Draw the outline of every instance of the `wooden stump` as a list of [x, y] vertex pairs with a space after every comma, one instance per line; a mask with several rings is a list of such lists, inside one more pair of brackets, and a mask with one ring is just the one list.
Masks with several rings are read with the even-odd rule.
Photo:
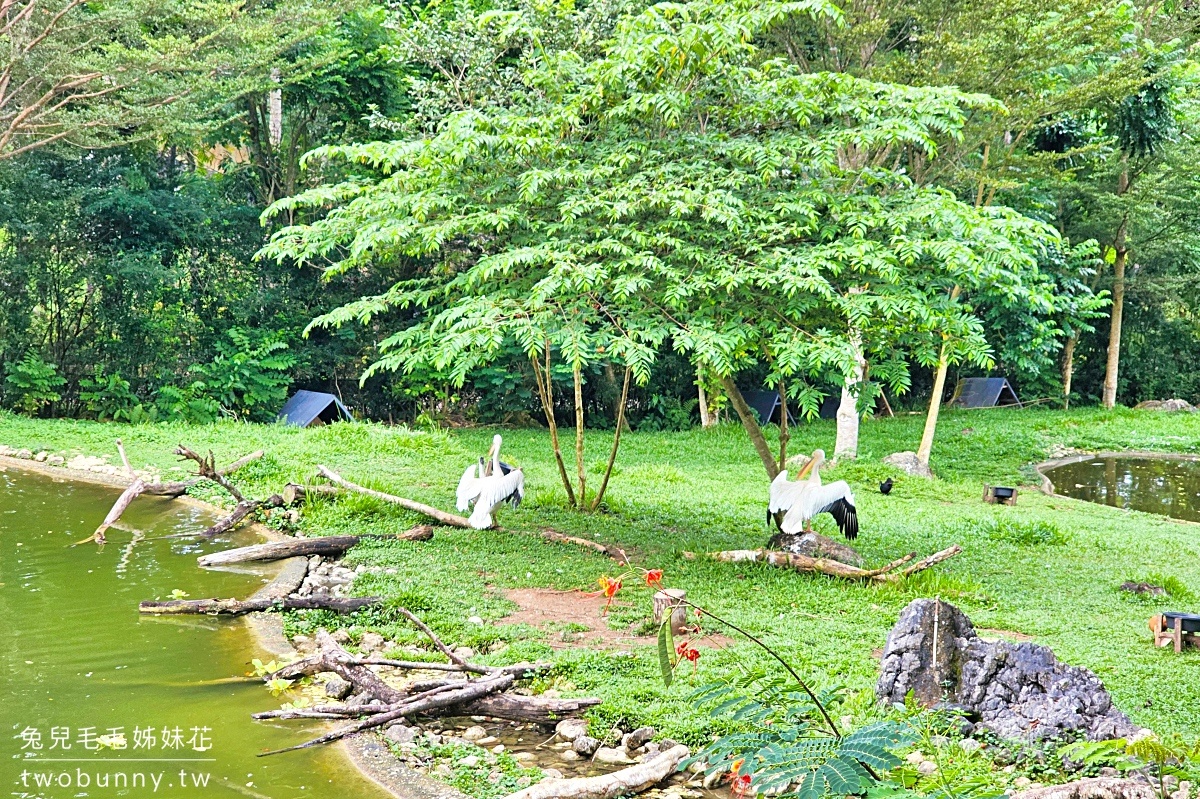
[[678, 635], [685, 631], [687, 624], [687, 606], [682, 602], [686, 597], [686, 591], [679, 589], [663, 589], [653, 594], [653, 621], [656, 626], [661, 625], [668, 612], [670, 613], [672, 633]]

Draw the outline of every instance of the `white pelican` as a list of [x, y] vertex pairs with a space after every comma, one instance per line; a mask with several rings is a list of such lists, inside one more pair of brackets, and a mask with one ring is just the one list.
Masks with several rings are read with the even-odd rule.
[[811, 487], [822, 485], [818, 467], [826, 460], [824, 450], [816, 449], [806, 465], [801, 468], [795, 481], [787, 481], [787, 470], [782, 470], [772, 482], [770, 488], [768, 512], [768, 523], [775, 514], [786, 513], [803, 493]]
[[480, 458], [478, 463], [468, 467], [458, 483], [456, 508], [460, 511], [465, 511], [475, 504], [468, 521], [474, 529], [488, 529], [494, 525], [492, 513], [496, 507], [505, 502], [515, 508], [519, 506], [524, 494], [524, 478], [522, 470], [501, 462], [499, 456], [502, 439], [500, 435], [495, 435], [486, 458]]
[[847, 539], [854, 540], [858, 534], [858, 523], [854, 497], [846, 481], [837, 481], [827, 485], [821, 484], [818, 468], [824, 460], [824, 451], [817, 450], [809, 464], [800, 474], [802, 478], [806, 472], [812, 472], [810, 477], [792, 482], [787, 481], [786, 472], [782, 472], [772, 483], [770, 496], [769, 513], [785, 512], [780, 528], [782, 532], [792, 534], [811, 530], [811, 520], [817, 515], [828, 512], [832, 515], [840, 530]]

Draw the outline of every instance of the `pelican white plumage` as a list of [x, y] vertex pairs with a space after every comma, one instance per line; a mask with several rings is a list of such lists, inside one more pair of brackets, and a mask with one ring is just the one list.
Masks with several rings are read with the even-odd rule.
[[844, 480], [824, 485], [808, 486], [795, 501], [785, 515], [779, 528], [785, 533], [797, 533], [811, 529], [811, 520], [817, 515], [828, 512], [832, 515], [840, 530], [847, 539], [853, 540], [857, 537], [859, 529], [855, 501], [849, 486]]
[[781, 471], [772, 482], [770, 488], [768, 511], [768, 521], [777, 514], [786, 513], [804, 493], [812, 487], [821, 485], [819, 469], [825, 458], [824, 450], [816, 449], [808, 463], [798, 472], [796, 481], [788, 481], [788, 475], [786, 470]]
[[858, 522], [854, 498], [848, 484], [844, 480], [825, 485], [821, 482], [819, 468], [825, 459], [825, 453], [819, 449], [814, 452], [808, 464], [801, 470], [796, 481], [788, 481], [786, 471], [781, 472], [771, 483], [767, 518], [779, 513], [785, 514], [779, 525], [781, 532], [792, 534], [811, 530], [811, 519], [823, 512], [831, 513], [846, 539], [854, 540], [858, 533]]
[[474, 529], [488, 529], [494, 525], [492, 514], [496, 507], [507, 502], [514, 508], [518, 507], [524, 496], [524, 478], [522, 469], [512, 467], [500, 461], [501, 435], [495, 435], [486, 457], [480, 458], [478, 463], [468, 467], [460, 479], [456, 494], [456, 506], [459, 511], [465, 511], [474, 506], [468, 521]]

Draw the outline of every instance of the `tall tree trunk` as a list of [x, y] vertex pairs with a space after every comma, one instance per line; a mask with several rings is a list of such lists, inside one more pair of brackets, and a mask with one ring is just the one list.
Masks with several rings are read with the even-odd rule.
[[578, 480], [578, 489], [577, 494], [579, 507], [583, 509], [586, 505], [586, 479], [584, 459], [584, 413], [582, 393], [581, 363], [577, 359], [573, 366], [574, 399], [576, 426], [576, 445], [575, 449]]
[[279, 146], [282, 141], [282, 91], [278, 86], [281, 77], [279, 68], [273, 68], [270, 77], [272, 82], [278, 85], [269, 91], [268, 98], [269, 115], [268, 120], [268, 133], [270, 144], [275, 147]]
[[[933, 390], [920, 444], [917, 452], [918, 462], [923, 468], [928, 468], [937, 425], [948, 368], [947, 345], [946, 337], [944, 334], [934, 381]], [[952, 289], [950, 296], [951, 302], [957, 299], [961, 292], [961, 287], [957, 285]]]
[[790, 440], [789, 423], [789, 411], [787, 401], [787, 391], [785, 382], [780, 379], [778, 390], [780, 402], [779, 444], [778, 471], [782, 471], [786, 468], [787, 452], [787, 447]]
[[[1102, 401], [1105, 408], [1110, 409], [1115, 406], [1118, 386], [1122, 320], [1125, 289], [1125, 273], [1128, 251], [1126, 244], [1126, 238], [1128, 215], [1121, 219], [1113, 244], [1115, 253], [1111, 319]], [[1116, 194], [1121, 197], [1129, 191], [1128, 155], [1124, 155], [1122, 169], [1119, 176]]]
[[861, 330], [852, 326], [849, 331], [849, 339], [855, 361], [852, 373], [846, 377], [841, 390], [841, 398], [836, 417], [835, 459], [856, 459], [859, 434], [860, 414], [857, 407], [858, 396], [865, 378], [866, 362], [863, 355]]
[[1063, 404], [1064, 410], [1069, 409], [1069, 402], [1072, 389], [1073, 369], [1073, 360], [1078, 341], [1078, 333], [1074, 333], [1068, 339], [1064, 347], [1064, 351], [1062, 369], [1063, 391]]
[[550, 433], [552, 447], [561, 480], [567, 495], [570, 506], [579, 507], [563, 458], [553, 406], [550, 355], [550, 341], [545, 341], [545, 361], [544, 366], [540, 364], [536, 355], [531, 358], [536, 384]]
[[702, 378], [698, 377], [697, 381], [698, 399], [698, 403], [701, 420], [702, 428], [708, 428], [712, 426], [714, 422], [712, 415], [710, 413], [707, 398], [707, 393], [704, 387]]
[[625, 370], [622, 390], [615, 422], [616, 422], [613, 444], [600, 487], [590, 508], [594, 511], [599, 508], [602, 501], [613, 470], [623, 428], [626, 424], [624, 416], [626, 408], [631, 377], [631, 367], [627, 366]]
[[722, 378], [722, 385], [726, 393], [763, 464], [769, 478], [773, 480], [779, 473], [774, 457], [761, 429], [753, 409], [749, 407], [732, 377], [728, 376]]

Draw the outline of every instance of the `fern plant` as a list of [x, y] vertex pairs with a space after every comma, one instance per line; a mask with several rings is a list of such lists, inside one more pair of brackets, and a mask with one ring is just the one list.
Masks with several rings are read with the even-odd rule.
[[28, 352], [22, 360], [9, 365], [5, 383], [14, 408], [28, 415], [36, 415], [44, 406], [62, 399], [59, 390], [65, 383], [65, 379], [59, 374], [55, 365], [47, 362], [32, 352]]
[[912, 731], [900, 722], [888, 721], [872, 724], [842, 736], [822, 722], [827, 709], [841, 700], [839, 692], [818, 692], [815, 697], [786, 680], [753, 673], [736, 679], [705, 685], [691, 695], [691, 700], [714, 715], [736, 723], [745, 729], [720, 737], [685, 763], [705, 762], [707, 775], [733, 772], [736, 787], [743, 793], [814, 799], [830, 796], [863, 795], [879, 783], [880, 773], [889, 771], [902, 763], [895, 750], [912, 741]]
[[1060, 755], [1089, 767], [1105, 766], [1114, 768], [1121, 772], [1139, 771], [1149, 769], [1157, 779], [1159, 795], [1164, 799], [1170, 799], [1165, 779], [1169, 775], [1187, 778], [1189, 774], [1188, 765], [1200, 759], [1200, 741], [1187, 741], [1177, 736], [1163, 740], [1151, 734], [1137, 739], [1117, 739], [1098, 741], [1080, 741], [1066, 745], [1059, 750]]

